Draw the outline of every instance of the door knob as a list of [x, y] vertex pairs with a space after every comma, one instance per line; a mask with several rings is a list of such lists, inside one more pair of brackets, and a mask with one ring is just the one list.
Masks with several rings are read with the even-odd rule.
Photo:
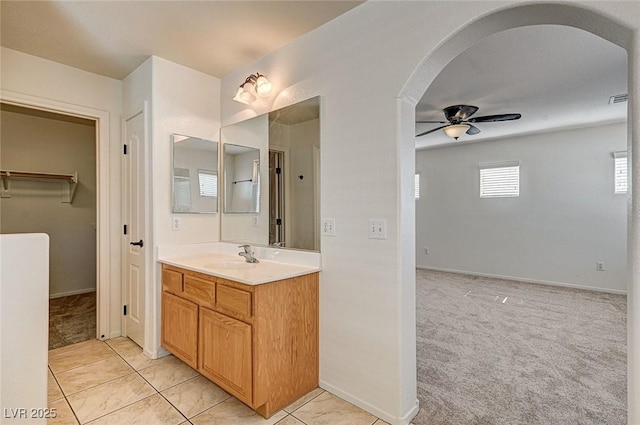
[[137, 246], [141, 247], [142, 249], [143, 245], [143, 241], [142, 239], [137, 242], [130, 242], [130, 245]]

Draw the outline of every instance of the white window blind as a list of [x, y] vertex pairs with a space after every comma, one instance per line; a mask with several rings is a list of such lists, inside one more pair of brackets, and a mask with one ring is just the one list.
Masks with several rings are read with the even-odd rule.
[[415, 199], [419, 199], [420, 195], [420, 175], [421, 174], [417, 173], [415, 175], [415, 190], [414, 188]]
[[614, 194], [626, 194], [628, 190], [627, 184], [627, 176], [628, 172], [627, 167], [627, 152], [613, 152], [614, 160]]
[[488, 164], [480, 165], [480, 198], [511, 197], [519, 197], [519, 162], [509, 162], [500, 164]]
[[198, 172], [199, 180], [200, 196], [207, 197], [217, 197], [218, 185], [218, 180], [217, 175], [214, 171], [199, 170]]

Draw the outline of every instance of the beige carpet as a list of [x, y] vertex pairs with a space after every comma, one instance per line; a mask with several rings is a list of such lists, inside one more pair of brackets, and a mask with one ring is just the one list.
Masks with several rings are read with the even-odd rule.
[[626, 297], [621, 295], [422, 270], [417, 270], [417, 307], [418, 396], [421, 410], [413, 422], [417, 425], [533, 425], [578, 424], [585, 425], [626, 425]]
[[50, 299], [49, 304], [49, 350], [96, 338], [96, 292], [82, 294]]

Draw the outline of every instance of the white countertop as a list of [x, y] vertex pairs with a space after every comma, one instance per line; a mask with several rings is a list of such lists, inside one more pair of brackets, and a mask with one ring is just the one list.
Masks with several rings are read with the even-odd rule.
[[320, 266], [295, 264], [259, 259], [260, 263], [247, 263], [242, 257], [216, 253], [208, 253], [184, 256], [162, 257], [157, 260], [164, 264], [170, 265], [193, 271], [227, 279], [250, 285], [256, 285], [304, 275], [320, 271]]

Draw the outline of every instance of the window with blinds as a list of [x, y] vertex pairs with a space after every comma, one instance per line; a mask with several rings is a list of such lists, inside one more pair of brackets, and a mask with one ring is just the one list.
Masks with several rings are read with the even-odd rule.
[[200, 196], [207, 197], [217, 197], [218, 187], [217, 175], [214, 171], [199, 170], [198, 172], [199, 180]]
[[627, 167], [627, 152], [613, 152], [614, 160], [614, 194], [626, 194], [628, 190], [628, 185], [627, 176], [628, 172]]
[[519, 162], [508, 162], [510, 163], [480, 165], [480, 198], [513, 197], [519, 197]]
[[420, 175], [421, 174], [417, 173], [415, 175], [415, 183], [414, 193], [416, 201], [420, 196]]

